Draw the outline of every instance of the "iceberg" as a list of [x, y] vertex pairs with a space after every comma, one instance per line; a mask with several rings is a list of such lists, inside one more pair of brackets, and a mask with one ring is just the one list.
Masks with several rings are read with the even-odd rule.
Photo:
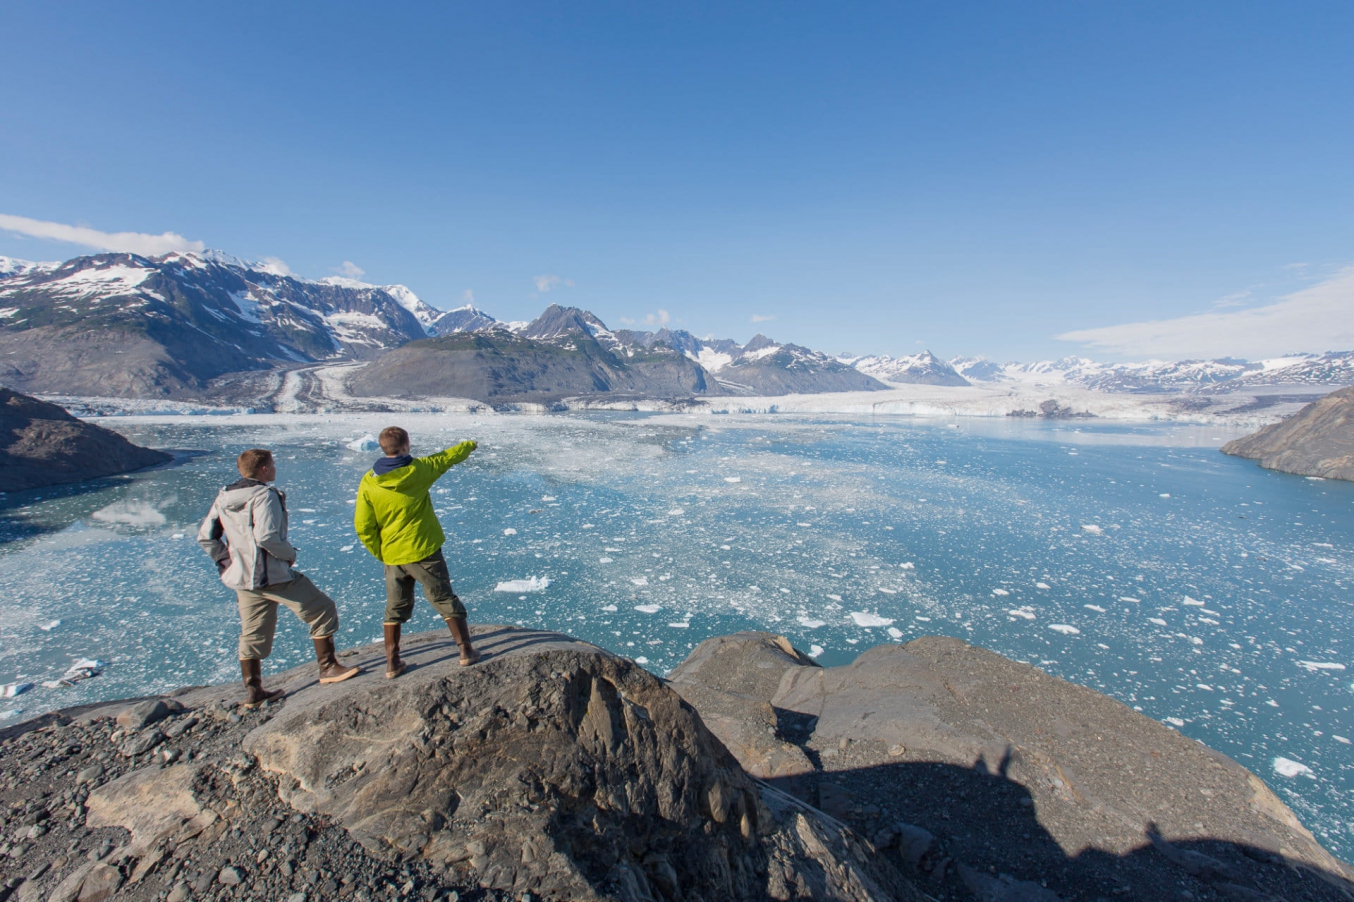
[[533, 577], [523, 579], [511, 580], [498, 583], [495, 588], [495, 592], [517, 593], [541, 591], [551, 586], [551, 580], [546, 577]]
[[362, 436], [350, 442], [346, 443], [345, 447], [354, 451], [380, 451], [380, 446], [375, 435], [367, 433]]

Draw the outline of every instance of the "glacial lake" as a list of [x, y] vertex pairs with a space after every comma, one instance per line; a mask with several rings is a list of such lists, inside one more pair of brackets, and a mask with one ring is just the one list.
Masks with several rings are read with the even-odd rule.
[[[1003, 420], [632, 414], [551, 415], [404, 414], [105, 419], [100, 422], [154, 447], [200, 451], [164, 468], [84, 485], [0, 495], [0, 684], [34, 683], [36, 688], [0, 701], [0, 726], [59, 707], [238, 678], [235, 603], [193, 537], [218, 488], [233, 479], [234, 454], [251, 445], [274, 448], [302, 569], [338, 601], [343, 624], [340, 646], [380, 640], [383, 574], [352, 534], [352, 498], [375, 453], [351, 451], [346, 444], [393, 421], [410, 428], [418, 454], [473, 437], [481, 450], [439, 482], [434, 494], [455, 584], [476, 622], [511, 622], [562, 630], [666, 673], [706, 637], [747, 629], [781, 632], [824, 665], [844, 664], [869, 646], [932, 634], [953, 635], [1101, 691], [1232, 757], [1265, 779], [1333, 853], [1354, 859], [1354, 640], [1354, 485], [1271, 473], [1215, 450], [1238, 433], [1215, 427]], [[281, 611], [278, 641], [266, 673], [312, 660], [312, 648], [298, 620]], [[71, 685], [49, 687], [82, 657], [108, 663], [102, 674]], [[410, 631], [444, 628], [421, 597]]]

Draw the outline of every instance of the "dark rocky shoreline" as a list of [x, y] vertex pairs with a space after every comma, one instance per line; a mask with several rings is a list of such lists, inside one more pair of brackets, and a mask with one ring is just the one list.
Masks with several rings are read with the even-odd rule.
[[1255, 433], [1227, 443], [1220, 448], [1223, 453], [1253, 459], [1265, 468], [1307, 477], [1354, 480], [1354, 386], [1333, 392], [1309, 404], [1287, 419], [1267, 426]]
[[[559, 634], [488, 625], [474, 630], [487, 660], [461, 669], [448, 636], [409, 636], [407, 676], [386, 682], [378, 646], [345, 652], [365, 673], [345, 683], [320, 687], [309, 665], [267, 679], [288, 698], [254, 711], [239, 709], [236, 685], [184, 689], [165, 699], [131, 700], [57, 712], [0, 731], [0, 902], [135, 900], [471, 900], [612, 899], [639, 902], [740, 899], [962, 900], [1237, 899], [1335, 900], [1352, 898], [1351, 870], [1327, 854], [1261, 782], [1235, 763], [1098, 694], [955, 640], [927, 639], [874, 649], [847, 667], [820, 669], [777, 636], [745, 634], [708, 640], [666, 682], [622, 658]], [[1138, 753], [1158, 768], [1125, 774]]]
[[129, 472], [170, 461], [172, 454], [135, 445], [117, 433], [77, 419], [61, 407], [0, 387], [0, 492], [18, 491], [51, 485], [72, 483]]

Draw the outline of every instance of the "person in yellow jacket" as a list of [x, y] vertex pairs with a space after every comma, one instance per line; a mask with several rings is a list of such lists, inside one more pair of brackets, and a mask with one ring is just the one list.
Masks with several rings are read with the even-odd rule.
[[446, 538], [434, 510], [428, 489], [454, 465], [467, 459], [477, 446], [474, 441], [465, 441], [428, 457], [412, 458], [408, 433], [400, 427], [389, 427], [381, 431], [378, 441], [384, 454], [363, 477], [358, 490], [354, 521], [358, 536], [370, 553], [384, 564], [386, 591], [384, 634], [388, 680], [398, 677], [406, 670], [399, 653], [401, 627], [413, 614], [415, 581], [422, 586], [426, 598], [446, 622], [459, 647], [461, 666], [471, 666], [481, 658], [472, 645], [465, 607], [453, 590], [441, 547]]

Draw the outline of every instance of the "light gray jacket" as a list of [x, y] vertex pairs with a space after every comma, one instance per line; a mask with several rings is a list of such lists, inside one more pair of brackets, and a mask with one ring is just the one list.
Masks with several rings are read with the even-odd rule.
[[198, 532], [197, 541], [218, 565], [222, 583], [236, 590], [256, 590], [290, 581], [296, 577], [290, 566], [296, 560], [296, 550], [287, 540], [288, 519], [284, 494], [275, 488], [257, 480], [246, 478], [222, 488]]

